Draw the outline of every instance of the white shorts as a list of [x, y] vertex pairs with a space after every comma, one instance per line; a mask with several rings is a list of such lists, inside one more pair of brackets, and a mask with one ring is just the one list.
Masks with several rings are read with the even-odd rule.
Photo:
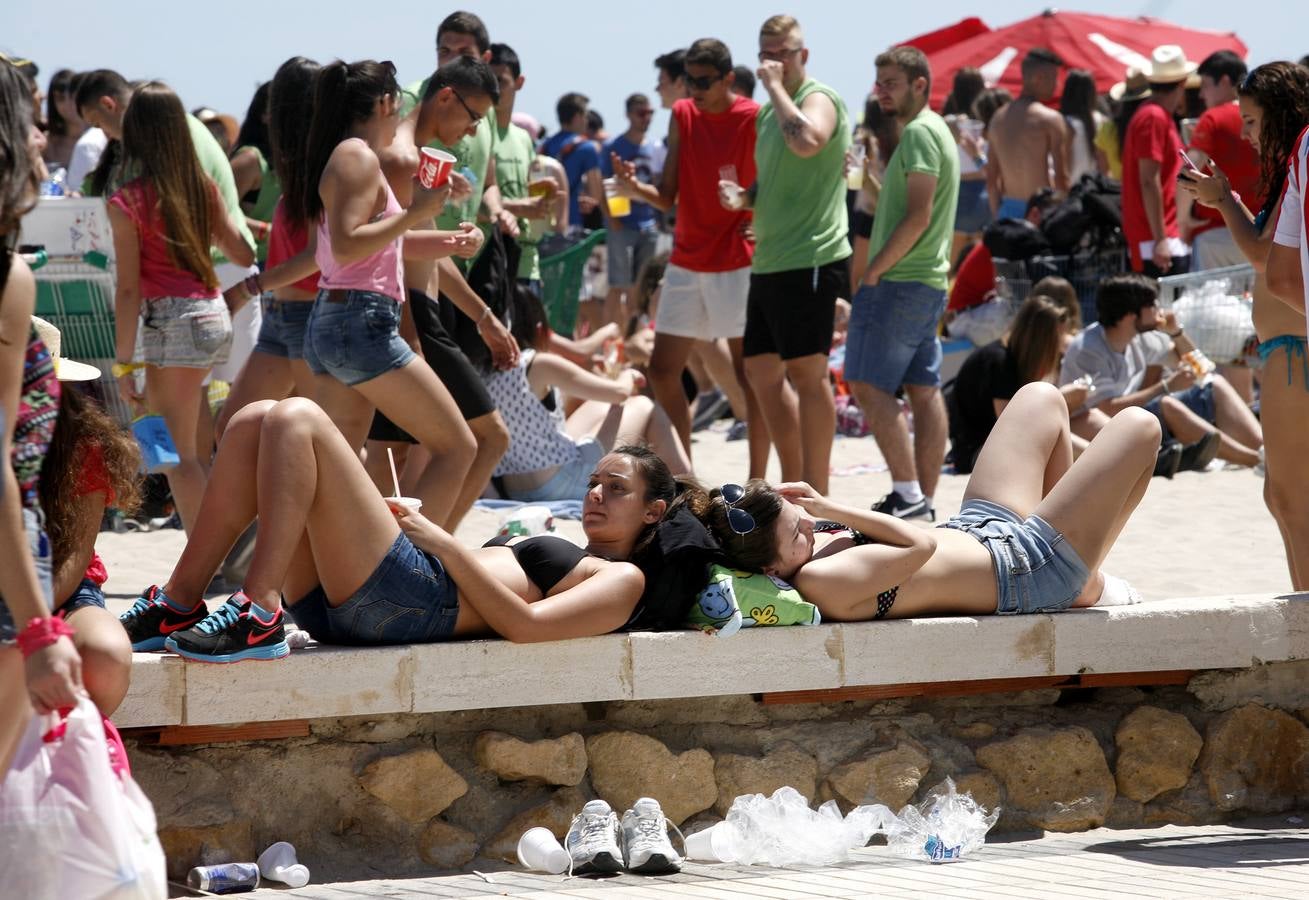
[[[227, 361], [213, 366], [211, 378], [232, 384], [249, 358], [257, 342], [262, 322], [262, 305], [256, 297], [242, 307], [232, 319], [232, 335], [231, 348]], [[250, 275], [258, 273], [257, 266], [240, 267], [228, 262], [217, 264], [216, 271], [222, 290], [230, 288]]]
[[700, 339], [739, 338], [744, 335], [750, 280], [750, 267], [720, 272], [694, 272], [669, 263], [664, 276], [655, 322], [655, 332]]

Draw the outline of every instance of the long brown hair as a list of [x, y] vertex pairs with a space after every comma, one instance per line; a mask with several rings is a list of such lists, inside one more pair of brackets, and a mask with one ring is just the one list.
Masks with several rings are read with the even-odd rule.
[[307, 221], [306, 198], [311, 190], [316, 192], [318, 186], [309, 184], [307, 177], [307, 140], [313, 112], [314, 82], [321, 67], [315, 61], [297, 55], [283, 63], [272, 80], [268, 100], [269, 121], [268, 130], [272, 164], [282, 186], [284, 208], [290, 221], [303, 225]]
[[[0, 296], [6, 285], [12, 262], [10, 248], [20, 220], [37, 202], [39, 183], [38, 170], [33, 166], [29, 147], [31, 129], [35, 126], [29, 84], [25, 76], [8, 60], [0, 59]], [[10, 343], [4, 335], [0, 335], [0, 343]]]
[[163, 238], [168, 247], [171, 260], [179, 267], [195, 275], [211, 290], [219, 287], [209, 249], [213, 230], [213, 183], [201, 169], [190, 133], [185, 110], [176, 94], [163, 82], [151, 81], [141, 85], [133, 93], [124, 117], [122, 143], [127, 165], [140, 172], [155, 188], [164, 223]]
[[752, 572], [762, 572], [778, 560], [779, 550], [776, 523], [783, 509], [781, 496], [762, 479], [751, 479], [743, 485], [745, 494], [731, 507], [747, 511], [754, 519], [755, 527], [747, 534], [739, 534], [731, 526], [728, 516], [729, 507], [721, 493], [721, 487], [707, 492], [698, 486], [686, 490], [684, 502], [709, 530], [720, 546], [725, 558], [733, 567]]
[[1268, 198], [1269, 208], [1276, 203], [1286, 176], [1288, 161], [1294, 151], [1296, 138], [1309, 121], [1309, 70], [1291, 62], [1279, 61], [1262, 65], [1252, 70], [1240, 84], [1238, 90], [1240, 96], [1249, 98], [1258, 104], [1262, 111], [1259, 135], [1259, 149], [1261, 173], [1261, 187]]
[[71, 385], [64, 385], [54, 436], [42, 466], [39, 493], [56, 566], [77, 552], [74, 541], [83, 523], [79, 520], [79, 503], [82, 471], [89, 448], [99, 446], [114, 496], [114, 507], [127, 514], [135, 513], [141, 502], [140, 451], [132, 436], [110, 418], [98, 404], [83, 397], [81, 391]]
[[346, 139], [356, 124], [372, 117], [380, 98], [397, 96], [400, 91], [392, 62], [367, 60], [347, 64], [339, 59], [321, 68], [315, 79], [313, 115], [306, 144], [306, 172], [309, 188], [305, 197], [305, 212], [308, 219], [317, 220], [323, 212], [323, 205], [318, 186], [331, 156], [337, 145]]
[[1007, 340], [1007, 346], [1016, 361], [1020, 382], [1024, 384], [1045, 379], [1060, 357], [1062, 327], [1067, 318], [1066, 310], [1048, 297], [1032, 294], [1024, 302], [1013, 321]]

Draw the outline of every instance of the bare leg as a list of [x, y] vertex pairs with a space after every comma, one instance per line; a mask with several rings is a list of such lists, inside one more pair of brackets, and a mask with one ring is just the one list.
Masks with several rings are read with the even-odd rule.
[[783, 482], [804, 480], [804, 458], [800, 433], [801, 423], [799, 406], [805, 401], [797, 391], [788, 390], [787, 371], [778, 354], [762, 354], [745, 358], [744, 366], [747, 381], [753, 388], [781, 466], [781, 478]]
[[906, 391], [914, 416], [915, 429], [913, 439], [915, 465], [922, 492], [929, 498], [934, 496], [944, 460], [948, 435], [948, 418], [940, 388], [906, 385]]
[[1265, 437], [1266, 471], [1264, 498], [1282, 532], [1292, 584], [1294, 590], [1309, 590], [1309, 504], [1305, 497], [1305, 485], [1309, 483], [1309, 394], [1305, 388], [1300, 360], [1292, 355], [1294, 376], [1289, 383], [1277, 366], [1270, 364], [1261, 385], [1261, 425]]
[[1086, 442], [1091, 441], [1109, 421], [1109, 416], [1097, 409], [1092, 409], [1071, 419], [1071, 429], [1074, 435]]
[[1228, 381], [1222, 378], [1214, 378], [1213, 391], [1215, 403], [1215, 424], [1219, 430], [1232, 439], [1234, 443], [1255, 451], [1257, 460], [1257, 449], [1263, 445], [1263, 434], [1259, 423], [1247, 404]]
[[201, 384], [199, 395], [195, 435], [196, 456], [202, 470], [207, 473], [217, 440], [216, 423], [209, 397], [208, 385]]
[[[366, 442], [363, 462], [366, 471], [382, 496], [392, 496], [395, 492], [391, 471], [390, 458], [394, 457], [397, 474], [406, 472], [407, 457], [414, 445], [400, 441], [383, 441], [370, 439]], [[404, 483], [402, 479], [401, 495], [405, 495]]]
[[734, 418], [748, 422], [748, 413], [746, 397], [742, 384], [738, 379], [730, 350], [725, 340], [721, 339], [697, 342], [697, 348], [708, 374], [727, 397]]
[[27, 690], [24, 664], [19, 650], [15, 647], [0, 647], [0, 780], [7, 773], [18, 743], [22, 737], [33, 714]]
[[166, 472], [166, 476], [185, 529], [189, 534], [194, 527], [206, 481], [205, 466], [201, 463], [196, 442], [201, 400], [201, 383], [207, 373], [204, 369], [174, 367], [164, 368], [149, 366], [146, 371], [146, 387], [149, 406], [163, 416], [179, 456], [179, 464]]
[[[755, 392], [746, 375], [743, 354], [743, 338], [728, 339], [728, 346], [737, 380], [745, 393], [748, 428], [747, 434], [748, 450], [748, 478], [766, 478], [766, 471], [771, 443], [767, 422]], [[795, 405], [794, 392], [789, 382], [783, 381], [783, 390], [792, 396], [786, 401]]]
[[334, 598], [348, 598], [368, 579], [399, 534], [399, 525], [365, 472], [355, 452], [324, 412], [311, 402], [296, 398], [279, 402], [263, 416], [258, 455], [258, 493], [261, 533], [245, 583], [246, 594], [265, 610], [280, 608], [282, 588], [307, 530], [314, 546], [318, 575], [326, 592]]
[[452, 533], [485, 489], [496, 467], [508, 449], [510, 441], [510, 434], [498, 409], [468, 421], [476, 443], [476, 454], [443, 527]]
[[132, 651], [128, 635], [116, 617], [104, 609], [92, 606], [78, 608], [66, 618], [75, 632], [73, 642], [82, 660], [83, 681], [87, 691], [102, 715], [111, 717], [128, 692], [132, 665]]
[[374, 413], [374, 407], [367, 397], [329, 375], [315, 375], [312, 398], [343, 434], [351, 447], [358, 449], [364, 446]]
[[1006, 406], [979, 454], [965, 491], [964, 500], [981, 499], [1002, 505], [1022, 517], [1028, 517], [1069, 469], [1072, 461], [1071, 441], [1065, 406], [1058, 390], [1047, 384], [1037, 383], [1024, 386]]
[[691, 421], [690, 410], [682, 386], [682, 372], [686, 366], [696, 342], [693, 338], [657, 332], [648, 371], [651, 386], [655, 399], [664, 410], [689, 456], [691, 445]]
[[603, 308], [603, 317], [604, 323], [613, 323], [622, 326], [627, 320], [626, 306], [625, 299], [628, 288], [611, 286], [605, 298]]
[[1248, 405], [1254, 402], [1255, 397], [1254, 380], [1254, 371], [1250, 366], [1240, 365], [1224, 364], [1218, 366], [1218, 371], [1231, 386], [1244, 403]]
[[[1124, 501], [1121, 514], [1106, 535], [1106, 548], [1112, 548], [1131, 515], [1143, 497], [1153, 476], [1153, 471], [1147, 471], [1142, 473], [1137, 482], [1129, 492]], [[1095, 605], [1100, 599], [1105, 586], [1104, 573], [1098, 568], [1094, 568], [1091, 575], [1078, 598], [1074, 602], [1073, 607], [1087, 607]]]
[[813, 354], [786, 361], [785, 366], [788, 377], [796, 391], [802, 452], [803, 479], [822, 494], [827, 494], [830, 475], [831, 452], [835, 434], [836, 414], [826, 354]]
[[215, 433], [219, 439], [232, 416], [249, 403], [265, 399], [279, 400], [290, 395], [295, 383], [289, 358], [254, 351], [232, 386], [215, 425]]
[[889, 469], [892, 481], [913, 481], [919, 478], [908, 428], [896, 397], [866, 382], [850, 381], [849, 385], [868, 422], [878, 448]]

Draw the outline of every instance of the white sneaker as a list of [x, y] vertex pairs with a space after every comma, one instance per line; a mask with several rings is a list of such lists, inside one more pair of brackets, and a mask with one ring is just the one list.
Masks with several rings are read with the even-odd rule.
[[680, 871], [681, 857], [674, 849], [668, 836], [668, 823], [657, 800], [641, 797], [622, 819], [622, 828], [626, 867], [631, 872], [654, 874], [674, 873]]
[[565, 838], [564, 846], [571, 856], [574, 873], [597, 872], [620, 872], [623, 867], [623, 857], [621, 847], [621, 833], [617, 815], [606, 801], [597, 799], [587, 802], [580, 813], [575, 817]]

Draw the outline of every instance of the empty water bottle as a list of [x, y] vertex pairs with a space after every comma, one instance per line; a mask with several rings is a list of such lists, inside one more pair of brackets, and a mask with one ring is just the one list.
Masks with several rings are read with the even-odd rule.
[[40, 196], [61, 197], [65, 195], [65, 190], [66, 170], [62, 167], [57, 167], [50, 172], [48, 178], [41, 183], [40, 188]]
[[260, 874], [258, 865], [254, 863], [229, 863], [221, 865], [198, 867], [191, 869], [187, 879], [188, 886], [201, 890], [217, 894], [239, 893], [254, 890], [259, 884]]

